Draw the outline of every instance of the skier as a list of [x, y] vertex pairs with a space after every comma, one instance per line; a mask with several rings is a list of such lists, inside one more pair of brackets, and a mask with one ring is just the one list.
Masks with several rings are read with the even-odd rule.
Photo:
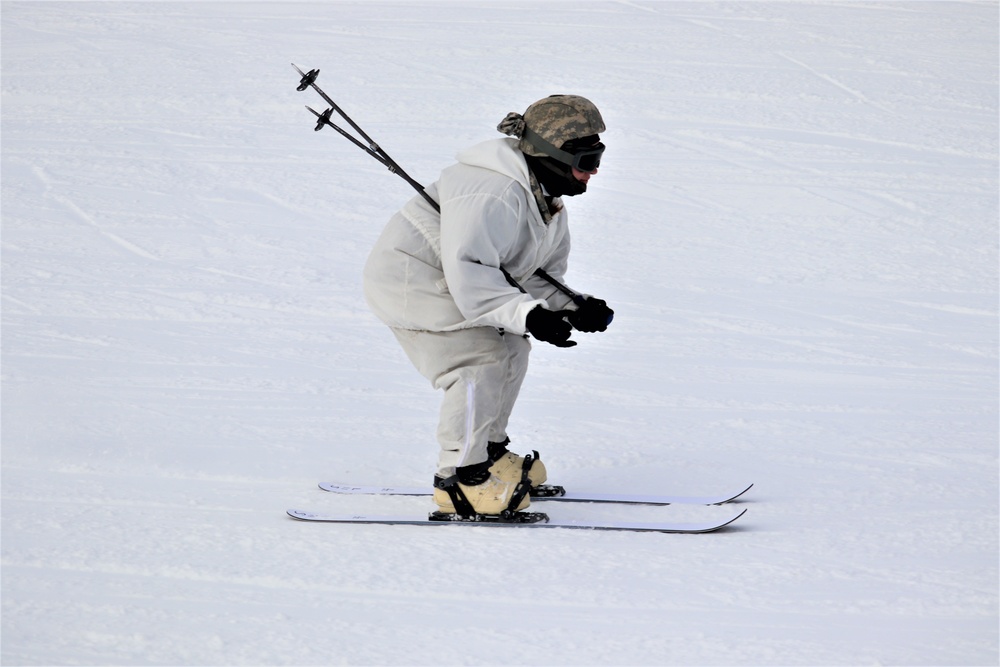
[[510, 452], [506, 426], [526, 373], [531, 345], [527, 335], [559, 347], [575, 346], [570, 331], [604, 332], [614, 313], [603, 300], [587, 296], [574, 299], [535, 272], [540, 269], [558, 281], [565, 275], [570, 245], [567, 217], [561, 197], [581, 195], [598, 169], [604, 148], [598, 135], [606, 129], [597, 106], [579, 95], [554, 95], [535, 102], [522, 115], [511, 111], [496, 128], [509, 137], [486, 141], [464, 150], [425, 192], [440, 205], [440, 214], [427, 197], [417, 195], [392, 216], [373, 249], [364, 268], [364, 292], [370, 308], [392, 331], [415, 368], [444, 394], [437, 429], [440, 450], [433, 497], [442, 513], [497, 515], [524, 509], [530, 504], [521, 481], [524, 467], [532, 488], [546, 482], [546, 469], [536, 455], [525, 457]]

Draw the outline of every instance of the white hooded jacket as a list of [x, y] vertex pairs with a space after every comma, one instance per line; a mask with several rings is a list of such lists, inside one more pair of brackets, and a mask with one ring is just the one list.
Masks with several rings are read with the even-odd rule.
[[[570, 244], [566, 211], [561, 209], [546, 225], [531, 191], [528, 167], [515, 139], [505, 138], [480, 143], [460, 153], [456, 164], [442, 171], [439, 180], [425, 190], [441, 207], [440, 215], [422, 196], [415, 196], [391, 218], [368, 258], [364, 271], [364, 292], [371, 309], [384, 323], [395, 328], [432, 331], [445, 331], [484, 326], [496, 327], [518, 335], [526, 333], [526, 315], [539, 304], [555, 310], [573, 307], [572, 300], [533, 272], [540, 268], [559, 281], [565, 275]], [[509, 284], [501, 267], [524, 289]]]

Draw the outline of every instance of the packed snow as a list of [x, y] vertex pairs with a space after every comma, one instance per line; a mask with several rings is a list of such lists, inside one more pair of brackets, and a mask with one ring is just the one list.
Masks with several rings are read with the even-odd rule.
[[[998, 664], [998, 4], [994, 2], [448, 2], [358, 2], [3, 2], [2, 12], [2, 664], [6, 665], [527, 665]], [[429, 184], [461, 148], [494, 137], [502, 117], [554, 92], [585, 95], [603, 110], [608, 152], [586, 195], [568, 200], [574, 242], [568, 284], [607, 300], [617, 313], [612, 327], [567, 351], [536, 342], [529, 375], [510, 427], [514, 450], [540, 450], [553, 480], [577, 491], [707, 494], [756, 485], [735, 507], [545, 506], [553, 518], [699, 521], [746, 508], [745, 517], [717, 534], [683, 535], [472, 527], [346, 526], [295, 522], [284, 511], [422, 515], [433, 508], [427, 499], [339, 496], [318, 490], [318, 481], [409, 486], [429, 484], [437, 458], [434, 432], [438, 399], [363, 302], [360, 267], [385, 222], [415, 191], [330, 128], [318, 133], [305, 106], [324, 107], [315, 91], [298, 92], [293, 64], [322, 70], [317, 83], [415, 178]]]

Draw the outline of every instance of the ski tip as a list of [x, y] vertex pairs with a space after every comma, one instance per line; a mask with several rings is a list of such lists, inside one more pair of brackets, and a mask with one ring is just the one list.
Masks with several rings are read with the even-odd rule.
[[733, 516], [727, 521], [707, 532], [712, 532], [725, 528], [730, 525], [737, 520], [745, 515], [748, 510], [745, 507], [743, 510]]
[[703, 527], [677, 531], [671, 530], [663, 531], [666, 532], [683, 532], [697, 534], [713, 533], [725, 529], [746, 514], [748, 510], [744, 508], [720, 523], [708, 525]]
[[734, 495], [725, 500], [714, 504], [720, 505], [732, 502], [738, 499], [749, 491], [755, 485], [752, 483], [745, 488]]

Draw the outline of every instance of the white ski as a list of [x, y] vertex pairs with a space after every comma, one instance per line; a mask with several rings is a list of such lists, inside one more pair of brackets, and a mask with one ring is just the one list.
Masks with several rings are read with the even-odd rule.
[[[723, 504], [737, 499], [752, 488], [753, 483], [737, 492], [710, 496], [649, 495], [566, 491], [564, 495], [554, 496], [537, 495], [532, 494], [531, 502], [549, 501], [659, 505], [681, 504], [710, 505]], [[430, 485], [426, 487], [357, 486], [326, 482], [321, 482], [318, 487], [326, 491], [341, 494], [374, 495], [429, 496], [434, 492]]]
[[344, 515], [326, 514], [290, 509], [287, 514], [295, 519], [308, 522], [351, 524], [366, 524], [432, 526], [501, 527], [524, 528], [556, 528], [613, 531], [678, 533], [706, 533], [716, 531], [734, 522], [747, 511], [744, 509], [722, 519], [702, 522], [659, 522], [589, 521], [549, 519], [545, 514], [535, 515], [541, 518], [535, 522], [472, 521], [440, 521], [413, 515], [394, 516], [390, 515]]

